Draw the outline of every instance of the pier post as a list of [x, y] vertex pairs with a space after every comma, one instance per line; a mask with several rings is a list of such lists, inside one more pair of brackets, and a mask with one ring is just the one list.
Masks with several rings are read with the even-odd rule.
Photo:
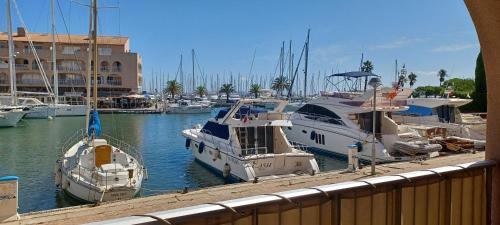
[[[487, 99], [488, 104], [487, 133], [486, 159], [495, 160], [497, 163], [500, 162], [500, 135], [500, 90], [498, 87], [500, 83], [500, 1], [496, 0], [464, 0], [470, 14], [474, 23], [480, 44], [486, 73], [487, 87]], [[491, 191], [491, 224], [500, 225], [500, 198], [500, 165], [493, 168], [491, 180], [492, 184]]]

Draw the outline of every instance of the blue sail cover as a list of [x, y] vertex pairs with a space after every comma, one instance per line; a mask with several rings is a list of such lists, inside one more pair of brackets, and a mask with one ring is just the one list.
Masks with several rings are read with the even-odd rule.
[[95, 136], [100, 136], [102, 132], [101, 124], [100, 121], [98, 113], [96, 109], [93, 109], [92, 114], [89, 119], [89, 121], [88, 134], [91, 135], [95, 132]]

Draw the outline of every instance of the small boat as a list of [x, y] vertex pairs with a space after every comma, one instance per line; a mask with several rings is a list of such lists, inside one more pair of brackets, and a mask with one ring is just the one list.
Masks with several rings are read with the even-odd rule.
[[54, 108], [55, 108], [55, 113], [57, 117], [72, 116], [85, 116], [86, 106], [84, 105], [75, 105], [65, 104], [57, 103], [59, 104], [55, 104], [49, 105]]
[[193, 114], [206, 113], [210, 113], [212, 109], [210, 105], [195, 103], [190, 102], [192, 101], [186, 100], [179, 100], [177, 103], [171, 104], [167, 107], [166, 112], [166, 113], [175, 114]]
[[12, 127], [16, 126], [21, 119], [25, 116], [26, 112], [23, 107], [7, 106], [0, 106], [0, 127]]
[[[44, 119], [55, 116], [55, 108], [51, 107], [51, 105], [46, 104], [35, 98], [29, 97], [18, 97], [17, 100], [19, 106], [22, 106], [26, 108], [26, 114], [24, 118], [31, 119]], [[13, 100], [10, 96], [0, 96], [0, 104], [2, 104], [6, 105]]]
[[[240, 101], [229, 109], [221, 110], [215, 118], [210, 120], [202, 127], [199, 125], [181, 132], [186, 139], [186, 147], [190, 148], [196, 160], [226, 178], [236, 180], [251, 181], [261, 178], [300, 174], [314, 174], [320, 172], [313, 154], [307, 153], [292, 146], [283, 133], [282, 127], [292, 127], [291, 123], [282, 112], [287, 103], [286, 101], [271, 99], [267, 100], [259, 99], [248, 99]], [[255, 108], [252, 104], [261, 104], [270, 102], [277, 103], [276, 108], [271, 111]]]
[[[93, 86], [93, 103], [92, 116], [90, 116], [90, 83], [88, 83], [87, 90], [86, 125], [86, 129], [77, 132], [65, 142], [62, 147], [63, 155], [56, 163], [55, 174], [55, 184], [63, 190], [67, 194], [81, 201], [94, 203], [99, 202], [130, 199], [139, 193], [145, 172], [139, 152], [134, 150], [130, 145], [106, 135], [102, 134], [100, 121], [97, 110], [97, 85]], [[97, 63], [97, 31], [95, 30], [97, 26], [97, 0], [94, 0], [92, 5], [93, 9], [93, 19], [94, 31], [91, 38], [92, 44], [89, 43], [89, 54], [93, 55], [92, 60]], [[93, 83], [97, 84], [97, 67], [93, 67]], [[90, 71], [87, 71], [87, 80], [90, 81]]]

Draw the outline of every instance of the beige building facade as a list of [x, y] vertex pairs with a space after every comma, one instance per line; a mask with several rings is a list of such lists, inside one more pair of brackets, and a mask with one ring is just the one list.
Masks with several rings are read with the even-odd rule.
[[[99, 96], [119, 96], [139, 92], [142, 82], [142, 61], [140, 55], [130, 51], [128, 38], [115, 36], [98, 36], [98, 86]], [[23, 28], [18, 28], [14, 34], [16, 78], [18, 92], [47, 92], [39, 67], [43, 67], [51, 85], [54, 89], [52, 58], [52, 34], [30, 33], [28, 36]], [[59, 96], [83, 96], [86, 92], [85, 87], [86, 81], [86, 70], [88, 63], [88, 37], [84, 35], [56, 35], [56, 57], [59, 85]], [[8, 63], [8, 36], [4, 31], [0, 36], [0, 93], [8, 93], [10, 89], [10, 77]], [[28, 43], [30, 37], [41, 61], [41, 66], [36, 62], [34, 53]], [[92, 69], [95, 64], [91, 62]]]

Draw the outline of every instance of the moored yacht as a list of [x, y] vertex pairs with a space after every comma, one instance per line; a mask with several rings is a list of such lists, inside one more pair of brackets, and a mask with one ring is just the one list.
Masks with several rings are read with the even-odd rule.
[[470, 114], [462, 114], [458, 108], [471, 102], [471, 99], [449, 98], [406, 98], [406, 103], [409, 107], [408, 109], [394, 114], [393, 117], [396, 122], [412, 126], [428, 126], [445, 128], [447, 135], [476, 140], [486, 140], [486, 120], [478, 116]]
[[9, 106], [0, 106], [0, 127], [12, 127], [16, 126], [21, 119], [25, 116], [26, 112], [23, 107]]
[[[364, 161], [371, 161], [373, 133], [373, 90], [360, 91], [358, 89], [347, 91], [337, 91], [329, 93], [324, 92], [322, 97], [311, 100], [289, 116], [293, 126], [284, 129], [289, 140], [295, 143], [308, 146], [310, 150], [328, 154], [343, 158], [348, 156], [348, 146], [356, 145], [358, 150], [357, 157]], [[405, 126], [398, 126], [391, 117], [392, 113], [408, 108], [400, 104], [402, 98], [412, 91], [403, 90], [394, 92], [387, 88], [382, 88], [376, 97], [375, 144], [375, 154], [376, 162], [385, 162], [407, 160], [428, 157], [431, 152], [439, 151], [442, 147], [437, 144], [431, 144], [415, 131]], [[344, 82], [355, 82], [354, 80], [377, 76], [371, 73], [352, 72], [348, 73], [331, 75], [345, 78]], [[394, 93], [391, 98], [387, 97], [390, 92]], [[361, 86], [350, 84], [346, 86], [352, 87]]]
[[[191, 129], [186, 129], [182, 133], [186, 139], [186, 147], [190, 148], [194, 156], [198, 161], [228, 178], [233, 178], [237, 180], [251, 181], [256, 179], [281, 175], [306, 174], [314, 174], [320, 172], [313, 154], [307, 153], [292, 146], [283, 133], [282, 127], [288, 127], [292, 125], [282, 112], [287, 103], [286, 101], [276, 100], [246, 99], [248, 100], [241, 100], [228, 110], [222, 110], [215, 118], [208, 121], [203, 127], [199, 126]], [[277, 105], [272, 111], [258, 110], [252, 104], [265, 103], [272, 101]]]
[[210, 105], [198, 103], [194, 103], [189, 100], [179, 100], [178, 102], [173, 104], [169, 104], [166, 110], [166, 113], [177, 114], [189, 114], [206, 113], [210, 113], [212, 109]]
[[[55, 108], [51, 107], [50, 105], [46, 104], [35, 98], [27, 97], [18, 97], [17, 99], [18, 105], [25, 107], [25, 110], [26, 114], [24, 118], [34, 118], [36, 119], [54, 117], [56, 113], [56, 112]], [[12, 100], [13, 99], [9, 96], [0, 96], [0, 104], [8, 105]]]

